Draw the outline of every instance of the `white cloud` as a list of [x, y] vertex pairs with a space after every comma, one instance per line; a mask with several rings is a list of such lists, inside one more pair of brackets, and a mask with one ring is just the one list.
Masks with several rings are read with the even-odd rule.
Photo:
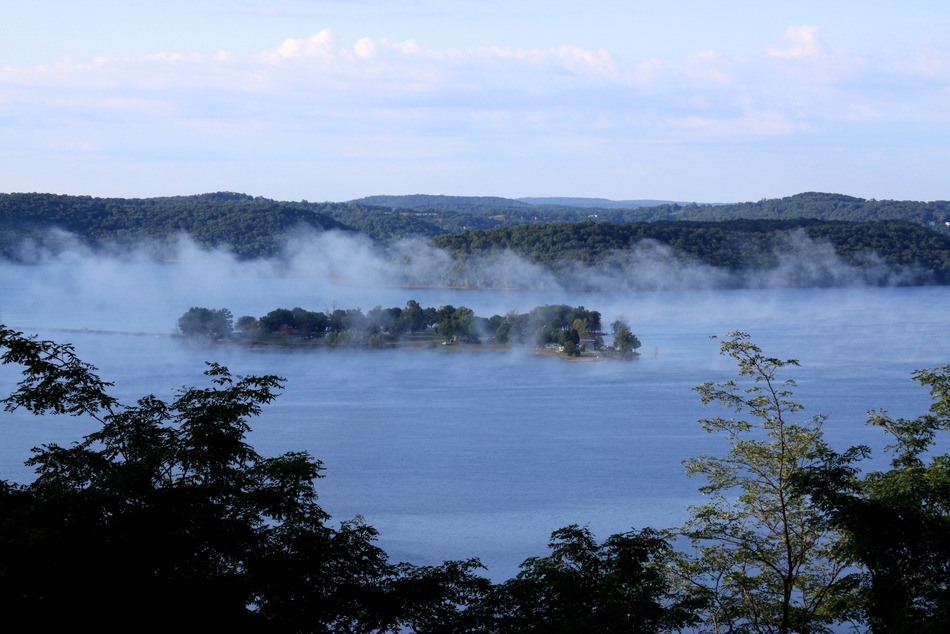
[[376, 49], [376, 45], [371, 38], [363, 38], [358, 40], [354, 46], [354, 51], [357, 57], [367, 59], [372, 57]]
[[[596, 129], [609, 132], [610, 125], [635, 108], [640, 126], [652, 126], [651, 136], [663, 130], [671, 119], [696, 122], [696, 127], [730, 129], [738, 127], [767, 135], [796, 133], [801, 125], [789, 121], [842, 107], [835, 100], [842, 77], [853, 83], [858, 70], [865, 85], [883, 76], [913, 72], [918, 80], [937, 82], [944, 88], [945, 57], [931, 50], [924, 59], [915, 51], [902, 68], [897, 62], [867, 66], [843, 55], [825, 55], [820, 66], [806, 73], [791, 66], [773, 68], [766, 58], [732, 58], [714, 50], [702, 50], [678, 60], [651, 58], [626, 63], [605, 49], [568, 44], [550, 48], [485, 48], [454, 50], [428, 49], [416, 42], [363, 37], [350, 44], [341, 43], [331, 29], [324, 29], [306, 38], [290, 38], [260, 55], [240, 57], [222, 50], [211, 54], [163, 52], [141, 57], [99, 57], [85, 64], [65, 58], [61, 63], [34, 69], [6, 68], [0, 75], [0, 85], [16, 102], [41, 106], [29, 116], [43, 118], [43, 109], [78, 101], [92, 109], [97, 102], [115, 111], [124, 104], [138, 112], [146, 102], [152, 114], [191, 117], [226, 117], [236, 122], [252, 120], [284, 126], [297, 117], [312, 118], [330, 110], [364, 128], [357, 120], [400, 111], [395, 120], [405, 123], [407, 115], [423, 128], [451, 128], [481, 122], [533, 122], [534, 130], [546, 122], [597, 121]], [[816, 26], [789, 27], [786, 32], [789, 48], [768, 51], [771, 58], [803, 58], [824, 55]]]
[[821, 56], [825, 51], [824, 46], [820, 39], [818, 27], [811, 25], [800, 25], [796, 26], [790, 26], [783, 32], [789, 48], [779, 49], [770, 46], [768, 53], [772, 57], [789, 58], [801, 58]]
[[588, 73], [612, 79], [619, 77], [617, 61], [604, 49], [599, 49], [595, 51], [588, 50], [572, 45], [564, 45], [557, 50], [558, 58], [566, 69], [579, 73]]

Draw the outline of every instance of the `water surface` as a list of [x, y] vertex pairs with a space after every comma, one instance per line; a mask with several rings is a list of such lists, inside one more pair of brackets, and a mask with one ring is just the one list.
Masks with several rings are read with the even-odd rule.
[[[79, 355], [99, 368], [125, 402], [151, 392], [169, 399], [177, 387], [201, 383], [205, 361], [219, 361], [238, 374], [265, 373], [286, 377], [286, 389], [253, 425], [252, 442], [262, 454], [305, 449], [325, 463], [327, 476], [318, 483], [321, 504], [339, 521], [361, 515], [381, 532], [380, 544], [396, 559], [424, 564], [478, 555], [496, 580], [511, 577], [524, 557], [543, 554], [550, 531], [570, 523], [586, 524], [600, 537], [630, 528], [675, 526], [685, 518], [687, 505], [699, 501], [696, 482], [685, 476], [680, 462], [693, 455], [721, 450], [723, 444], [700, 430], [696, 419], [723, 413], [700, 404], [692, 388], [702, 382], [732, 378], [735, 368], [709, 337], [743, 329], [771, 356], [800, 359], [801, 367], [790, 370], [805, 416], [828, 413], [827, 439], [840, 449], [855, 443], [882, 444], [878, 433], [865, 427], [867, 409], [886, 408], [896, 415], [917, 416], [929, 405], [929, 395], [909, 379], [912, 370], [950, 363], [950, 288], [903, 288], [664, 292], [631, 294], [551, 292], [524, 293], [336, 286], [322, 280], [209, 266], [202, 277], [193, 268], [80, 260], [75, 263], [28, 267], [0, 266], [0, 321], [25, 332], [74, 344]], [[524, 352], [455, 354], [439, 349], [371, 352], [334, 350], [284, 351], [186, 345], [171, 337], [178, 316], [192, 306], [222, 307], [258, 317], [277, 307], [313, 309], [404, 306], [412, 298], [424, 306], [465, 305], [484, 317], [556, 302], [601, 310], [606, 324], [623, 314], [644, 346], [634, 362], [569, 363]], [[3, 417], [0, 478], [24, 480], [31, 476], [22, 464], [32, 446], [53, 441], [66, 444], [93, 429], [89, 422], [54, 418], [34, 419], [18, 414]], [[1, 369], [0, 385], [6, 393], [17, 378], [10, 368]]]

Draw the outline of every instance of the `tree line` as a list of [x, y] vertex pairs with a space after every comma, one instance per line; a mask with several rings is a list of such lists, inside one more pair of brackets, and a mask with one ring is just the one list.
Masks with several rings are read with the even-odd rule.
[[[482, 256], [506, 249], [556, 272], [565, 273], [574, 264], [610, 264], [612, 256], [644, 241], [669, 246], [679, 258], [733, 271], [768, 270], [798, 232], [830, 244], [843, 260], [865, 271], [878, 259], [891, 269], [909, 272], [910, 283], [950, 284], [950, 202], [870, 201], [836, 194], [807, 193], [780, 199], [730, 205], [670, 204], [624, 210], [540, 205], [493, 197], [374, 197], [341, 203], [285, 202], [227, 192], [200, 195], [133, 199], [37, 194], [0, 194], [0, 255], [10, 259], [25, 259], [24, 241], [54, 251], [71, 247], [70, 239], [49, 230], [60, 229], [94, 249], [149, 247], [157, 257], [173, 257], [179, 235], [188, 235], [204, 247], [226, 248], [242, 259], [279, 257], [288, 235], [303, 228], [317, 232], [332, 230], [366, 236], [381, 243], [420, 236], [452, 254], [460, 271]], [[869, 272], [869, 283], [879, 283]]]
[[723, 405], [738, 417], [701, 419], [704, 430], [728, 440], [725, 454], [697, 456], [685, 463], [688, 473], [703, 477], [705, 498], [682, 527], [633, 529], [601, 540], [579, 524], [553, 532], [546, 554], [525, 559], [515, 577], [495, 584], [484, 577], [478, 558], [425, 566], [393, 561], [376, 545], [377, 531], [358, 518], [336, 523], [317, 503], [316, 484], [323, 475], [323, 463], [303, 451], [263, 457], [247, 441], [252, 419], [279, 395], [284, 379], [272, 375], [237, 377], [220, 364], [208, 363], [206, 387], [183, 387], [169, 403], [148, 394], [132, 405], [118, 402], [94, 367], [77, 358], [71, 345], [41, 340], [0, 326], [1, 363], [20, 366], [22, 379], [2, 401], [7, 412], [22, 409], [39, 416], [70, 415], [93, 421], [95, 430], [70, 446], [42, 444], [26, 463], [35, 469], [35, 480], [24, 484], [0, 481], [0, 602], [6, 618], [39, 629], [94, 627], [101, 632], [149, 629], [327, 632], [511, 633], [520, 632], [826, 632], [849, 624], [875, 632], [945, 632], [950, 620], [950, 455], [938, 452], [950, 424], [950, 366], [918, 371], [912, 378], [931, 392], [930, 410], [915, 419], [892, 418], [884, 411], [871, 412], [869, 423], [892, 437], [889, 468], [861, 470], [871, 451], [862, 445], [837, 453], [823, 440], [824, 415], [802, 420], [787, 371], [799, 362], [769, 357], [741, 331], [717, 338], [721, 353], [736, 362], [736, 378], [696, 386], [701, 401]]
[[27, 239], [53, 250], [70, 246], [56, 244], [57, 236], [48, 232], [51, 228], [68, 232], [93, 249], [128, 248], [149, 248], [156, 257], [173, 257], [179, 235], [188, 235], [201, 246], [227, 248], [242, 258], [271, 257], [280, 254], [288, 232], [304, 227], [317, 231], [350, 229], [333, 218], [329, 210], [342, 204], [328, 203], [285, 202], [227, 192], [209, 194], [136, 199], [44, 194], [0, 194], [0, 253], [11, 259], [18, 259], [22, 240]]
[[718, 222], [669, 221], [629, 224], [588, 222], [516, 226], [463, 232], [434, 238], [432, 243], [451, 254], [458, 267], [505, 251], [509, 251], [562, 277], [582, 283], [573, 272], [579, 263], [606, 273], [630, 264], [617, 256], [638, 244], [649, 243], [669, 246], [675, 258], [684, 265], [699, 264], [734, 273], [753, 273], [773, 269], [784, 254], [794, 255], [801, 236], [813, 241], [830, 244], [841, 261], [863, 274], [867, 283], [880, 283], [880, 274], [903, 272], [907, 284], [950, 284], [950, 234], [936, 232], [918, 224], [902, 221], [860, 222], [797, 220], [738, 220]]
[[[385, 348], [404, 343], [419, 344], [438, 340], [445, 344], [463, 344], [528, 345], [537, 347], [556, 346], [569, 356], [580, 356], [585, 349], [598, 350], [605, 349], [601, 312], [562, 304], [538, 306], [527, 312], [509, 311], [504, 315], [478, 316], [468, 307], [450, 305], [423, 307], [415, 300], [409, 300], [405, 306], [384, 308], [378, 305], [365, 312], [359, 308], [335, 308], [320, 312], [299, 307], [275, 309], [259, 317], [246, 315], [235, 319], [228, 308], [191, 307], [178, 319], [177, 330], [183, 337], [214, 341], [236, 341], [255, 344], [314, 345], [345, 347]], [[641, 344], [622, 315], [609, 325], [614, 340], [610, 349], [620, 356], [633, 356]]]
[[466, 219], [469, 229], [484, 229], [502, 226], [556, 222], [580, 222], [593, 219], [614, 224], [688, 220], [700, 222], [716, 222], [741, 219], [766, 220], [810, 219], [827, 221], [868, 222], [887, 220], [904, 220], [939, 229], [950, 219], [950, 201], [875, 200], [831, 193], [805, 192], [787, 197], [735, 203], [695, 203], [648, 201], [610, 201], [591, 199], [511, 199], [493, 197], [438, 196], [430, 195], [388, 196], [371, 196], [359, 199], [355, 202], [406, 214], [411, 213], [432, 218]]

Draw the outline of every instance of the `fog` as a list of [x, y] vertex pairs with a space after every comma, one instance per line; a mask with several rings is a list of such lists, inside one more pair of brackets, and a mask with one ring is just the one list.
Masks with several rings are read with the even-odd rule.
[[[143, 318], [142, 306], [174, 307], [180, 312], [193, 305], [230, 308], [236, 316], [279, 307], [260, 306], [240, 293], [241, 279], [273, 280], [275, 290], [286, 290], [286, 307], [299, 306], [312, 311], [326, 308], [307, 304], [311, 294], [331, 290], [336, 307], [369, 309], [380, 303], [357, 290], [366, 288], [487, 289], [527, 292], [528, 302], [532, 292], [566, 295], [582, 291], [601, 293], [634, 293], [650, 291], [697, 291], [741, 288], [774, 289], [783, 288], [889, 286], [908, 284], [915, 276], [914, 270], [892, 271], [871, 253], [856, 265], [842, 261], [829, 243], [812, 241], [803, 231], [793, 232], [773, 256], [774, 266], [760, 271], [728, 271], [683, 257], [667, 246], [646, 239], [628, 249], [610, 253], [594, 265], [562, 264], [554, 272], [507, 251], [455, 263], [450, 255], [422, 239], [410, 238], [387, 243], [374, 242], [363, 235], [301, 228], [287, 237], [281, 254], [271, 259], [241, 260], [227, 248], [202, 248], [183, 235], [171, 244], [144, 244], [107, 248], [94, 252], [69, 233], [54, 230], [41, 239], [24, 242], [16, 252], [16, 261], [46, 265], [47, 271], [59, 271], [57, 278], [44, 280], [44, 285], [62, 284], [85, 305], [106, 304], [117, 295], [125, 298], [139, 320]], [[481, 308], [496, 312], [533, 307], [514, 300], [511, 305]], [[347, 304], [363, 298], [369, 305]], [[58, 289], [51, 289], [47, 296], [61, 295]], [[156, 263], [167, 265], [158, 269], [149, 266]]]

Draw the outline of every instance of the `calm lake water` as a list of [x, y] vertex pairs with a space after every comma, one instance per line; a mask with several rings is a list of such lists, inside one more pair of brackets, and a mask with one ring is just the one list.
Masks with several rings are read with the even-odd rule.
[[[799, 359], [801, 367], [789, 370], [805, 415], [828, 414], [827, 437], [839, 449], [860, 442], [880, 448], [883, 438], [865, 425], [868, 409], [885, 408], [895, 415], [913, 417], [927, 410], [930, 395], [910, 380], [911, 371], [950, 363], [950, 288], [798, 289], [632, 293], [512, 292], [336, 286], [322, 278], [237, 267], [222, 259], [176, 266], [80, 259], [34, 267], [0, 265], [0, 322], [42, 338], [73, 342], [80, 357], [98, 367], [102, 377], [116, 382], [115, 393], [128, 403], [148, 393], [170, 398], [177, 387], [201, 383], [205, 360], [221, 362], [237, 374], [272, 373], [286, 377], [286, 390], [253, 424], [252, 443], [263, 454], [306, 449], [326, 464], [326, 477], [318, 483], [321, 503], [338, 521], [361, 515], [381, 532], [380, 544], [395, 559], [425, 564], [477, 555], [488, 568], [486, 575], [498, 580], [513, 576], [524, 557], [544, 554], [550, 532], [571, 522], [589, 526], [600, 538], [633, 527], [669, 527], [682, 522], [701, 482], [687, 479], [680, 462], [699, 453], [720, 451], [722, 443], [699, 430], [697, 419], [723, 413], [701, 405], [692, 388], [705, 381], [733, 378], [734, 366], [709, 337], [743, 329], [771, 356]], [[455, 353], [444, 350], [362, 352], [342, 351], [260, 351], [184, 345], [171, 337], [178, 317], [191, 306], [228, 307], [236, 317], [298, 306], [311, 310], [404, 306], [412, 298], [424, 306], [465, 305], [484, 317], [558, 302], [601, 311], [605, 324], [623, 314], [642, 343], [641, 357], [633, 362], [570, 363], [522, 352]], [[22, 463], [33, 446], [47, 442], [70, 443], [92, 429], [86, 422], [63, 418], [36, 419], [5, 413], [0, 429], [0, 478], [23, 481], [31, 476]], [[18, 376], [10, 368], [1, 368], [0, 387], [7, 394]]]

